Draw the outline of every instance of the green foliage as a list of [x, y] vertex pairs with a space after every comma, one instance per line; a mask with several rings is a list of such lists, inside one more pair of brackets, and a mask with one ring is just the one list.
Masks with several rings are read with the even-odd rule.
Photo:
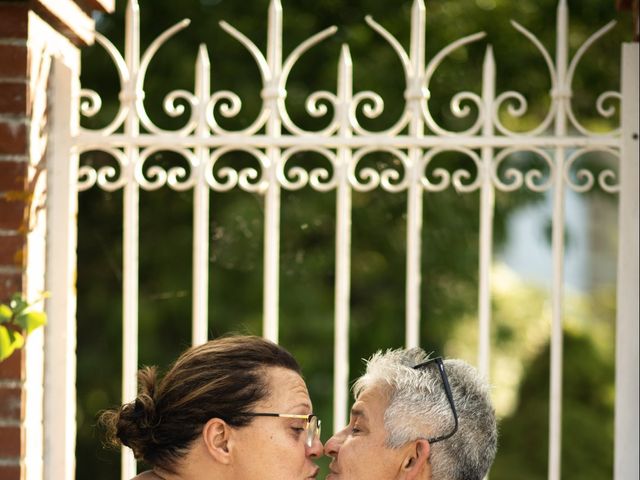
[[[613, 396], [608, 394], [614, 389], [614, 363], [601, 355], [589, 336], [568, 331], [564, 331], [564, 353], [562, 437], [562, 478], [572, 480], [599, 480], [611, 477], [613, 470]], [[542, 480], [547, 478], [548, 434], [547, 426], [549, 414], [549, 346], [547, 345], [533, 360], [526, 370], [520, 388], [518, 405], [513, 414], [502, 421], [500, 428], [500, 451], [491, 473], [491, 478], [497, 480], [512, 480], [515, 471], [519, 480]]]
[[35, 302], [31, 303], [27, 302], [18, 292], [11, 297], [9, 304], [0, 304], [0, 362], [11, 356], [14, 351], [23, 347], [25, 342], [25, 338], [34, 330], [46, 324], [46, 312], [32, 310], [31, 308]]

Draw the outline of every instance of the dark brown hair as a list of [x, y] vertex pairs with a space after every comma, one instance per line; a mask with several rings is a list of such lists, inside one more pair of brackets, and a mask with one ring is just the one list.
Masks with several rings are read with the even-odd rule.
[[190, 445], [201, 432], [205, 423], [212, 418], [220, 418], [233, 427], [241, 427], [250, 424], [252, 417], [244, 415], [252, 410], [255, 404], [270, 394], [264, 371], [265, 367], [282, 367], [300, 373], [300, 366], [289, 352], [272, 342], [255, 336], [227, 336], [187, 349], [176, 361], [165, 376], [159, 381], [156, 367], [145, 367], [138, 372], [139, 384], [139, 393], [135, 401], [101, 414], [99, 422], [107, 428], [107, 442], [115, 446], [126, 445], [132, 449], [136, 458], [156, 467], [173, 472], [177, 461], [185, 455]]

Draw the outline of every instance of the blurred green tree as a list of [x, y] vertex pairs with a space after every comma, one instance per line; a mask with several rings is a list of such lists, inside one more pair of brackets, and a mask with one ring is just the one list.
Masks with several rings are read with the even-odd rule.
[[[565, 330], [564, 334], [564, 368], [567, 373], [564, 377], [563, 388], [563, 417], [562, 424], [563, 434], [562, 478], [570, 480], [596, 480], [611, 478], [613, 470], [613, 389], [615, 377], [613, 363], [610, 359], [603, 358], [589, 336]], [[526, 370], [520, 387], [518, 405], [513, 414], [502, 421], [500, 431], [500, 444], [501, 452], [493, 466], [491, 479], [508, 480], [515, 478], [526, 480], [542, 480], [547, 478], [548, 458], [548, 429], [540, 427], [540, 420], [549, 417], [549, 345], [545, 346], [533, 360]]]
[[[119, 453], [104, 451], [94, 424], [97, 411], [120, 403], [122, 239], [122, 194], [93, 189], [80, 194], [78, 261], [78, 478], [116, 479]], [[546, 113], [550, 83], [545, 65], [535, 48], [509, 25], [511, 17], [535, 32], [552, 53], [555, 45], [555, 1], [433, 0], [427, 3], [427, 59], [459, 37], [486, 30], [488, 39], [462, 48], [445, 61], [432, 80], [430, 105], [436, 119], [448, 128], [461, 130], [473, 120], [455, 118], [448, 105], [453, 94], [463, 90], [480, 91], [481, 67], [487, 42], [493, 45], [498, 67], [498, 91], [519, 90], [530, 100], [530, 114], [512, 124], [522, 130], [538, 123]], [[185, 123], [187, 117], [169, 118], [161, 109], [163, 97], [174, 89], [192, 90], [198, 43], [205, 42], [212, 62], [212, 91], [231, 89], [243, 99], [243, 112], [223, 124], [231, 129], [247, 125], [254, 119], [261, 103], [259, 73], [248, 53], [216, 25], [223, 18], [251, 38], [263, 51], [266, 43], [267, 0], [184, 0], [177, 2], [155, 0], [140, 2], [142, 50], [167, 27], [185, 17], [193, 23], [164, 45], [149, 67], [145, 88], [145, 105], [151, 118], [164, 128], [175, 128]], [[302, 362], [316, 407], [327, 426], [331, 426], [335, 207], [335, 192], [322, 193], [306, 190], [282, 193], [280, 306], [281, 342]], [[390, 126], [404, 109], [404, 80], [399, 62], [392, 49], [364, 23], [363, 16], [370, 14], [408, 47], [411, 4], [367, 0], [314, 2], [313, 9], [300, 0], [284, 2], [284, 55], [310, 35], [333, 24], [340, 26], [336, 35], [305, 54], [291, 74], [286, 103], [292, 118], [305, 128], [316, 129], [325, 124], [304, 112], [304, 99], [319, 89], [335, 90], [338, 53], [341, 43], [350, 45], [354, 66], [354, 91], [373, 89], [385, 99], [385, 113], [368, 124], [373, 130]], [[140, 363], [167, 366], [190, 342], [192, 213], [192, 193], [163, 190], [140, 193]], [[350, 362], [352, 378], [361, 371], [361, 359], [380, 348], [401, 346], [404, 340], [404, 312], [406, 195], [376, 191], [353, 194], [352, 267]], [[441, 351], [457, 321], [476, 310], [478, 249], [478, 193], [458, 194], [452, 190], [424, 196], [422, 317], [421, 342], [427, 350]], [[237, 191], [211, 194], [210, 247], [210, 337], [230, 331], [260, 334], [262, 310], [263, 199], [258, 195]], [[598, 93], [617, 88], [617, 54], [625, 29], [619, 28], [593, 47], [592, 55], [579, 68], [574, 86], [576, 112], [590, 125], [599, 125], [593, 106]], [[114, 68], [101, 50], [93, 47], [83, 54], [83, 86], [97, 90], [105, 100], [102, 114], [82, 122], [88, 129], [105, 125], [115, 114], [120, 85]], [[573, 52], [591, 33], [617, 14], [611, 0], [587, 0], [572, 6], [570, 42]], [[506, 195], [495, 205], [494, 240], [497, 249], [505, 240], [506, 222], [518, 206], [542, 198], [524, 191]], [[98, 29], [123, 51], [125, 0], [113, 15], [98, 17]], [[471, 165], [468, 159], [443, 156], [441, 164], [450, 170]], [[308, 167], [325, 162], [313, 154], [302, 154], [293, 161]], [[161, 164], [185, 162], [172, 152], [163, 152], [152, 160]], [[255, 161], [240, 154], [224, 160], [242, 165], [255, 165]], [[108, 160], [98, 152], [84, 155], [82, 162], [100, 163]], [[372, 155], [368, 163], [394, 164], [386, 155]]]

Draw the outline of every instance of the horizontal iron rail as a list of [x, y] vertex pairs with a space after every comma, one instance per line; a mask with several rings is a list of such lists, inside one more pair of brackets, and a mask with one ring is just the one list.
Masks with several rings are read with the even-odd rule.
[[107, 137], [98, 134], [84, 133], [74, 138], [74, 145], [84, 150], [90, 148], [136, 146], [142, 147], [153, 146], [158, 147], [165, 146], [174, 148], [235, 146], [270, 147], [294, 147], [301, 146], [334, 148], [343, 147], [353, 148], [366, 147], [420, 147], [424, 148], [441, 147], [461, 147], [474, 148], [491, 147], [495, 148], [512, 147], [606, 147], [619, 148], [620, 138], [616, 136], [583, 137], [579, 136], [541, 136], [537, 137], [523, 136], [508, 137], [504, 136], [426, 136], [422, 137], [400, 136], [392, 137], [380, 135], [346, 137], [348, 138], [315, 136], [288, 136], [272, 137], [261, 135], [246, 136], [242, 135], [216, 136], [200, 138], [179, 136], [142, 134], [135, 136], [120, 134], [112, 134]]

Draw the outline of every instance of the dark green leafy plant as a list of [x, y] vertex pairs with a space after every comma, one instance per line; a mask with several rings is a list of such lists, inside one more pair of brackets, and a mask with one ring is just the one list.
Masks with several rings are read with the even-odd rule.
[[16, 293], [11, 298], [8, 304], [0, 304], [0, 361], [4, 360], [13, 354], [14, 351], [23, 347], [27, 336], [34, 330], [47, 324], [47, 314], [43, 311], [32, 309], [33, 305], [41, 301], [48, 294], [44, 294], [34, 302], [28, 302], [20, 293]]

